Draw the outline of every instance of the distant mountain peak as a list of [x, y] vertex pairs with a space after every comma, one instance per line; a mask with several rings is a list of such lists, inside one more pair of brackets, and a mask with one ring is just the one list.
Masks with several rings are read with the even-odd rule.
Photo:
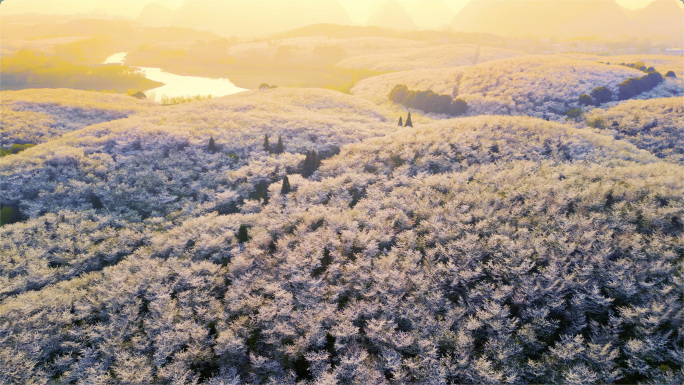
[[405, 0], [401, 2], [402, 7], [408, 12], [411, 17], [419, 27], [427, 29], [434, 29], [439, 28], [449, 23], [455, 15], [455, 12], [442, 0]]
[[412, 30], [417, 28], [416, 24], [411, 16], [401, 4], [396, 0], [386, 0], [377, 5], [377, 9], [372, 13], [367, 23], [368, 25], [389, 28], [404, 30]]
[[[670, 34], [674, 39], [683, 32], [679, 26], [683, 19], [674, 0], [656, 0], [640, 11], [629, 11], [622, 7], [614, 0], [532, 0], [522, 1], [500, 0], [471, 0], [457, 15], [451, 25], [454, 30], [468, 32], [486, 32], [503, 35], [526, 36], [554, 36], [561, 37], [584, 36], [611, 37], [623, 36], [658, 37]], [[631, 21], [627, 14], [635, 16], [639, 22]], [[680, 21], [675, 21], [673, 16], [678, 17]]]

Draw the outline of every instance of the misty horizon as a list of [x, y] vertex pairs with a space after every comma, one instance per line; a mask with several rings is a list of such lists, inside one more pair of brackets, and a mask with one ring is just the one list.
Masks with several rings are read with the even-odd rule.
[[[346, 0], [299, 0], [295, 1], [279, 0], [175, 0], [162, 2], [157, 0], [62, 0], [58, 1], [38, 0], [4, 0], [0, 6], [0, 15], [38, 14], [96, 18], [118, 18], [158, 27], [179, 27], [206, 30], [225, 36], [263, 36], [313, 24], [332, 24], [381, 27], [402, 30], [448, 30], [456, 32], [485, 32], [516, 36], [542, 36], [615, 38], [621, 36], [645, 37], [660, 40], [683, 22], [684, 4], [677, 0], [441, 0]], [[596, 20], [585, 20], [576, 25], [571, 22], [582, 9], [601, 17], [610, 28], [595, 28]], [[654, 31], [654, 17], [669, 18]], [[490, 13], [494, 20], [480, 20], [483, 12]], [[510, 18], [510, 25], [502, 25], [497, 17]], [[550, 24], [543, 28], [530, 28], [531, 24]], [[661, 31], [663, 24], [670, 26], [670, 31]], [[235, 26], [221, 25], [219, 19]], [[525, 15], [517, 14], [518, 10], [525, 10]], [[497, 9], [505, 14], [497, 16]]]

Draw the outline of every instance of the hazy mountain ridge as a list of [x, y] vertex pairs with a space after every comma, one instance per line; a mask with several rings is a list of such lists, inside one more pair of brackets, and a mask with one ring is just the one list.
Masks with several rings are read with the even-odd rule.
[[406, 10], [419, 28], [424, 29], [441, 29], [454, 19], [455, 13], [443, 0], [406, 0], [401, 2], [402, 7]]
[[480, 0], [471, 0], [456, 16], [451, 25], [456, 31], [487, 32], [508, 35], [534, 35], [563, 37], [576, 36], [601, 36], [606, 37], [633, 36], [648, 36], [654, 38], [667, 38], [680, 40], [682, 28], [684, 28], [684, 8], [677, 5], [676, 0], [656, 0], [643, 9], [635, 12], [636, 16], [632, 18], [613, 0], [559, 1], [538, 0], [526, 1]]
[[[246, 0], [235, 0], [227, 2], [217, 2], [209, 0], [186, 0], [176, 13], [176, 17], [173, 22], [175, 25], [203, 30], [210, 30], [227, 35], [246, 34], [250, 35], [257, 34], [263, 35], [304, 26], [316, 22], [321, 23], [352, 24], [345, 9], [335, 0], [325, 0], [321, 1], [307, 0], [288, 1], [268, 0], [258, 2]], [[292, 15], [286, 18], [286, 14]]]
[[649, 4], [636, 15], [635, 21], [639, 27], [644, 29], [649, 35], [661, 37], [664, 36], [676, 36], [684, 30], [684, 4], [679, 3], [675, 0], [655, 0]]
[[[98, 4], [81, 0], [70, 0], [65, 7], [56, 7], [50, 2], [42, 0], [24, 0], [25, 6], [11, 4], [9, 14], [29, 12], [39, 9], [46, 13], [59, 14], [69, 13], [76, 9], [93, 17], [108, 18], [121, 17], [138, 20], [148, 25], [186, 27], [212, 31], [224, 35], [246, 34], [251, 35], [263, 35], [280, 30], [296, 28], [315, 23], [351, 24], [388, 27], [397, 30], [436, 29], [448, 26], [456, 31], [481, 32], [518, 36], [533, 35], [563, 37], [581, 37], [595, 35], [604, 38], [627, 36], [669, 40], [681, 43], [681, 31], [684, 26], [684, 8], [674, 0], [655, 0], [641, 9], [634, 10], [623, 8], [614, 0], [470, 0], [455, 12], [441, 0], [417, 1], [380, 0], [362, 7], [358, 3], [350, 7], [361, 7], [365, 16], [353, 23], [346, 8], [338, 0], [299, 0], [295, 1], [269, 0], [252, 1], [242, 0], [219, 1], [209, 0], [193, 0], [177, 1], [162, 7], [153, 1], [138, 2], [131, 0], [124, 10], [118, 9], [121, 2], [102, 1]], [[289, 10], [298, 10], [287, 19], [281, 16]]]
[[513, 50], [470, 44], [451, 44], [449, 45], [438, 45], [412, 49], [408, 47], [398, 52], [378, 53], [354, 56], [343, 60], [337, 63], [336, 67], [355, 69], [367, 68], [378, 71], [402, 71], [406, 70], [473, 65], [487, 61], [526, 55], [524, 53]]
[[171, 26], [175, 17], [175, 11], [167, 7], [162, 2], [154, 2], [146, 5], [140, 12], [136, 19], [139, 22], [144, 24], [158, 27], [165, 26]]
[[415, 30], [417, 27], [410, 15], [400, 4], [397, 0], [386, 0], [379, 3], [371, 14], [366, 24], [372, 26], [402, 30]]

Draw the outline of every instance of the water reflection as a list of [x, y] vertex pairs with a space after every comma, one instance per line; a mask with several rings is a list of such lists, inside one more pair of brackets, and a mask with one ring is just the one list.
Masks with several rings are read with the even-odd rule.
[[[183, 76], [167, 72], [159, 68], [147, 67], [140, 67], [140, 69], [148, 79], [164, 83], [164, 85], [154, 89], [145, 92], [148, 98], [160, 101], [164, 98], [169, 98], [200, 95], [210, 95], [214, 97], [219, 97], [245, 91], [247, 90], [236, 86], [229, 79], [221, 78], [211, 78], [191, 76]], [[127, 53], [122, 52], [111, 55], [105, 60], [103, 64], [124, 64]]]

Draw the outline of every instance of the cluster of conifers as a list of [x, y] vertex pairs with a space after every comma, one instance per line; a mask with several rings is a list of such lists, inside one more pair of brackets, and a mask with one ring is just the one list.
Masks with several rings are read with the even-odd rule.
[[410, 111], [409, 110], [407, 118], [405, 122], [403, 121], [402, 117], [400, 117], [398, 122], [398, 126], [403, 127], [401, 126], [408, 127], [413, 127], [411, 115]]
[[[310, 177], [321, 165], [321, 160], [315, 150], [307, 151], [303, 165], [301, 175], [306, 178]], [[263, 150], [270, 154], [282, 154], [284, 151], [284, 144], [281, 136], [278, 136], [277, 144], [272, 148], [270, 144], [268, 135], [264, 135]], [[219, 150], [212, 135], [207, 146], [207, 152], [215, 153]], [[283, 178], [283, 183], [281, 193], [285, 194], [289, 193], [291, 189], [287, 175]], [[407, 122], [410, 122], [410, 114]]]
[[[644, 92], [650, 91], [663, 81], [663, 76], [652, 67], [647, 68], [645, 66], [637, 68], [648, 74], [641, 77], [633, 77], [626, 80], [618, 85], [617, 101], [627, 100]], [[579, 97], [579, 104], [584, 106], [595, 105], [597, 106], [603, 103], [609, 102], [613, 100], [613, 92], [606, 87], [601, 86], [592, 90], [591, 95], [583, 94]], [[666, 72], [666, 77], [676, 78], [676, 74], [672, 71]], [[632, 63], [632, 65], [625, 66], [636, 68]]]
[[453, 116], [461, 115], [466, 113], [468, 109], [467, 103], [461, 99], [454, 99], [449, 95], [443, 95], [437, 94], [430, 90], [422, 91], [409, 90], [406, 85], [397, 84], [389, 94], [389, 99], [396, 103], [401, 104], [407, 107], [417, 109], [429, 113], [434, 113], [445, 114]]
[[[301, 175], [306, 178], [310, 177], [321, 165], [321, 160], [315, 150], [307, 151], [303, 165]], [[275, 147], [271, 147], [268, 135], [264, 135], [263, 149], [268, 153], [273, 154], [282, 154], [284, 151], [284, 144], [281, 136], [279, 136]], [[248, 229], [247, 225], [241, 225], [236, 235], [239, 242], [243, 243], [249, 240]], [[285, 175], [282, 181], [281, 194], [285, 195], [290, 193], [292, 189], [287, 175]], [[212, 135], [207, 146], [207, 151], [214, 153], [220, 151]], [[410, 112], [407, 121], [410, 122]]]

